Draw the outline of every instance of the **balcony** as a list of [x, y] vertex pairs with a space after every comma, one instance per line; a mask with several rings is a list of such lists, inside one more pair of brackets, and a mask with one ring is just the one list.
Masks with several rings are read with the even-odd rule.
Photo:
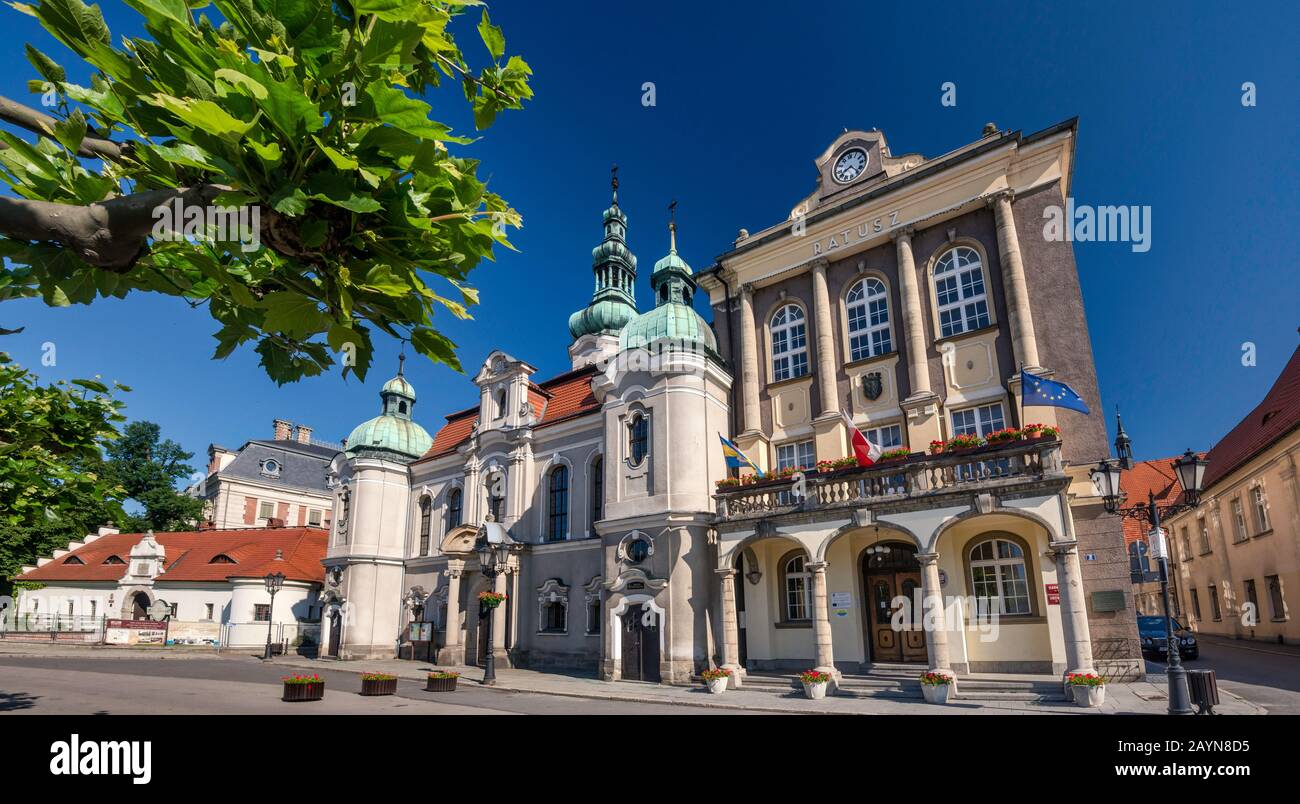
[[855, 467], [827, 472], [809, 472], [803, 477], [805, 496], [797, 495], [794, 477], [725, 488], [714, 494], [717, 523], [730, 523], [822, 511], [848, 510], [885, 505], [936, 507], [953, 504], [953, 499], [976, 493], [1062, 488], [1068, 482], [1062, 466], [1061, 442], [1057, 439], [1037, 439], [990, 445], [966, 451], [933, 455], [915, 454], [907, 458], [865, 468]]

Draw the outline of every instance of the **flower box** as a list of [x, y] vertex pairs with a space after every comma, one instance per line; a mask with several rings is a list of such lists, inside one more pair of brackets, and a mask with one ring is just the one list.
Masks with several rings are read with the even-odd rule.
[[507, 596], [503, 593], [498, 593], [490, 591], [484, 591], [479, 594], [478, 598], [482, 607], [489, 609], [494, 609], [506, 600]]
[[426, 691], [437, 692], [455, 692], [459, 674], [452, 672], [435, 672], [427, 674], [426, 687]]
[[947, 674], [936, 672], [928, 672], [919, 677], [924, 698], [927, 703], [943, 705], [948, 703], [955, 689], [954, 679]]
[[1066, 684], [1070, 689], [1074, 703], [1079, 706], [1089, 708], [1096, 708], [1101, 706], [1105, 698], [1105, 679], [1095, 674], [1089, 673], [1071, 673], [1066, 676]]
[[298, 675], [282, 677], [283, 687], [282, 700], [286, 702], [295, 702], [318, 701], [323, 698], [324, 688], [324, 681], [314, 674], [309, 676]]
[[391, 695], [395, 694], [397, 685], [397, 676], [383, 673], [363, 673], [361, 677], [362, 682], [361, 695], [366, 696], [372, 696]]
[[710, 694], [722, 694], [727, 688], [732, 675], [732, 671], [725, 668], [719, 668], [705, 670], [701, 674]]
[[800, 677], [806, 697], [815, 700], [821, 699], [825, 697], [831, 674], [814, 670], [801, 672]]

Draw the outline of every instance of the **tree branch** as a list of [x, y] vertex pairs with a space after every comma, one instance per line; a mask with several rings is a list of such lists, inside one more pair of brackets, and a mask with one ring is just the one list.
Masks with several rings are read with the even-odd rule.
[[188, 188], [151, 190], [82, 206], [0, 196], [0, 234], [18, 240], [56, 242], [70, 249], [86, 262], [97, 267], [120, 273], [128, 271], [143, 252], [156, 221], [155, 210], [179, 198], [183, 205], [206, 205], [228, 188], [221, 185], [206, 184]]
[[[58, 121], [50, 116], [0, 95], [0, 120], [7, 122], [46, 137], [52, 136], [53, 127]], [[116, 160], [121, 156], [122, 148], [121, 144], [105, 139], [90, 136], [86, 136], [78, 148], [78, 154], [83, 157]]]

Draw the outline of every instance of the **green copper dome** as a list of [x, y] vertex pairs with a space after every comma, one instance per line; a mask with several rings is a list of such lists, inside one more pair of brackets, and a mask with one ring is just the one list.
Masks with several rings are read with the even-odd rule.
[[572, 314], [568, 321], [570, 334], [575, 340], [586, 335], [616, 334], [637, 314], [635, 300], [636, 258], [626, 244], [626, 216], [618, 206], [617, 193], [618, 185], [616, 175], [612, 181], [614, 192], [612, 206], [605, 211], [603, 216], [605, 235], [603, 240], [592, 252], [595, 287], [591, 300], [585, 308]]
[[675, 251], [675, 223], [670, 225], [670, 253], [657, 262], [651, 276], [651, 285], [655, 292], [656, 308], [638, 316], [626, 325], [620, 334], [620, 351], [641, 348], [660, 341], [668, 341], [670, 345], [692, 349], [700, 347], [712, 355], [717, 355], [716, 338], [711, 328], [694, 309], [691, 304], [696, 287], [692, 269]]
[[406, 462], [419, 458], [431, 447], [432, 439], [426, 430], [411, 418], [416, 397], [414, 390], [399, 368], [398, 374], [384, 385], [380, 391], [383, 407], [381, 414], [357, 426], [347, 438], [345, 451], [350, 456], [377, 457]]

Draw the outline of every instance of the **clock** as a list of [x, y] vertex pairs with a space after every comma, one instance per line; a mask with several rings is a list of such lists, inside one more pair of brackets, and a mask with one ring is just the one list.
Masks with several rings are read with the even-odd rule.
[[862, 176], [868, 164], [868, 153], [860, 148], [852, 148], [841, 155], [834, 164], [833, 171], [833, 176], [837, 183], [846, 184]]

